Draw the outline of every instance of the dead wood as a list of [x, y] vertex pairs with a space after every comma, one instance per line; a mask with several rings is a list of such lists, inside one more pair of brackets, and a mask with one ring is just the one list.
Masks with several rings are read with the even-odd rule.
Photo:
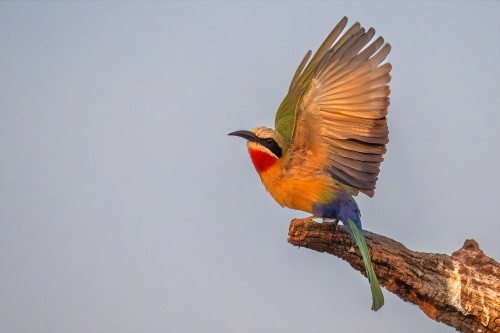
[[[462, 248], [450, 255], [411, 251], [402, 244], [389, 238], [368, 231], [364, 231], [371, 254], [372, 263], [381, 285], [405, 301], [415, 304], [430, 318], [453, 327], [462, 332], [480, 332], [485, 333], [500, 332], [500, 264], [482, 252], [475, 240], [466, 240]], [[355, 269], [365, 274], [363, 263], [359, 252], [352, 242], [349, 234], [342, 226], [327, 222], [318, 223], [311, 219], [296, 219], [291, 222], [288, 241], [293, 245], [331, 254], [345, 260]]]

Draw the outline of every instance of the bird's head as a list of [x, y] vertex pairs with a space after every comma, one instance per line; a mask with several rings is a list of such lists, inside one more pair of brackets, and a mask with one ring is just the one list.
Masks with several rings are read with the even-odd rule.
[[256, 127], [250, 131], [244, 130], [236, 131], [228, 134], [228, 135], [241, 137], [247, 140], [247, 147], [251, 158], [256, 170], [260, 173], [267, 170], [278, 162], [284, 155], [286, 148], [285, 142], [279, 133], [272, 129], [265, 127]]

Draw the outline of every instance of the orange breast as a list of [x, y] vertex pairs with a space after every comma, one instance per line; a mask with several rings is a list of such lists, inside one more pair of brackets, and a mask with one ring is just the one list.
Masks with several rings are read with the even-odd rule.
[[272, 154], [250, 144], [248, 150], [254, 165], [264, 185], [273, 198], [282, 206], [300, 210], [311, 213], [314, 204], [325, 202], [329, 202], [337, 193], [338, 189], [334, 181], [329, 174], [307, 168], [303, 170], [300, 168], [284, 169], [280, 159]]

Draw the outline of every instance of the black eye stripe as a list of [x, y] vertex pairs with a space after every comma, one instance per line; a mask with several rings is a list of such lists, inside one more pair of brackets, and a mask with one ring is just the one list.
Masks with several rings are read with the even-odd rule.
[[261, 145], [267, 148], [279, 158], [281, 158], [282, 154], [282, 150], [281, 148], [276, 142], [273, 138], [263, 138], [259, 140]]

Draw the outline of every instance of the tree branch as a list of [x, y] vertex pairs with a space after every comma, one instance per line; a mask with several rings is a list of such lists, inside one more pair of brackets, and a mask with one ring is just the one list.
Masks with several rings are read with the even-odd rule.
[[[417, 252], [407, 249], [404, 245], [389, 238], [366, 231], [364, 231], [374, 268], [381, 285], [405, 301], [415, 304], [430, 318], [453, 327], [462, 332], [480, 332], [485, 333], [500, 332], [500, 264], [487, 256], [481, 251], [477, 242], [473, 240], [466, 240], [462, 248], [450, 255]], [[334, 223], [317, 223], [311, 219], [294, 219], [290, 225], [288, 242], [293, 245], [331, 254], [348, 262], [351, 266], [365, 275], [365, 269], [358, 249], [354, 245], [347, 231]]]

